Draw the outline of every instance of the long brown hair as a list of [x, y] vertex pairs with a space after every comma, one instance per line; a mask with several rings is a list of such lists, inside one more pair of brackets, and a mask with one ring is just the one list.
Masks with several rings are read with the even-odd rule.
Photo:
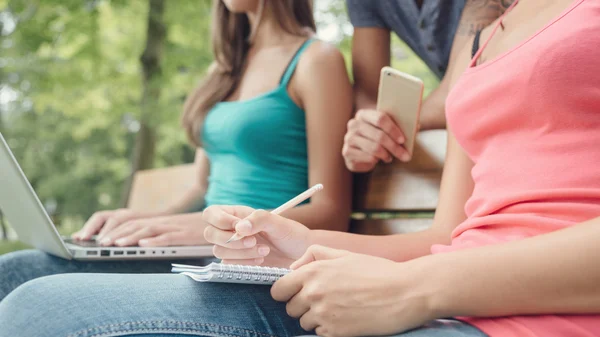
[[[215, 104], [227, 98], [236, 88], [240, 82], [246, 61], [246, 56], [250, 46], [248, 41], [251, 31], [250, 23], [246, 14], [230, 12], [221, 0], [213, 0], [212, 31], [212, 43], [215, 62], [210, 68], [202, 84], [189, 95], [184, 105], [182, 122], [189, 140], [196, 146], [200, 146], [200, 130], [207, 113]], [[312, 0], [260, 0], [265, 2], [265, 6], [270, 6], [271, 14], [284, 31], [291, 34], [301, 36], [306, 35], [307, 29], [316, 31], [313, 15]]]

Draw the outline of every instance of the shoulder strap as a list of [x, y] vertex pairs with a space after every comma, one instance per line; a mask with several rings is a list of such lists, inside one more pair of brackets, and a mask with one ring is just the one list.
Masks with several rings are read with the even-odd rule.
[[471, 58], [474, 58], [478, 51], [480, 46], [480, 42], [481, 30], [478, 30], [475, 35], [472, 47], [471, 54]]
[[514, 1], [506, 11], [499, 18], [497, 23], [489, 36], [483, 44], [478, 50], [472, 58], [472, 59], [469, 65], [469, 68], [474, 67], [482, 53], [489, 43], [499, 27], [503, 26], [503, 20], [506, 15], [516, 6], [519, 1], [520, 0], [514, 0]]
[[296, 52], [293, 57], [290, 61], [280, 80], [280, 85], [287, 85], [295, 71], [295, 69], [302, 53], [314, 40], [313, 38], [310, 38], [304, 42], [299, 48]]

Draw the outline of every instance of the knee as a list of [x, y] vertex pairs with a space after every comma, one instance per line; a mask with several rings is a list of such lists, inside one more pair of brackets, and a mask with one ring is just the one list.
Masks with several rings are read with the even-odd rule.
[[52, 325], [57, 323], [58, 315], [62, 311], [61, 296], [65, 294], [68, 290], [68, 283], [63, 282], [60, 278], [51, 276], [34, 279], [19, 286], [0, 302], [0, 324], [3, 328], [0, 337], [7, 336], [40, 336], [44, 334], [40, 329], [39, 324], [43, 324], [45, 329], [52, 329]]

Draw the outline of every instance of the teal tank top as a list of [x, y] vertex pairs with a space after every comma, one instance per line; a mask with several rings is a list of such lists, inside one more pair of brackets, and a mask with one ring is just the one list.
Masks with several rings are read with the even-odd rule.
[[285, 70], [277, 88], [253, 98], [241, 101], [225, 101], [217, 103], [208, 113], [202, 127], [202, 144], [210, 162], [210, 169], [208, 189], [205, 196], [205, 205], [244, 205], [259, 209], [274, 209], [308, 188], [308, 164], [305, 113], [288, 95], [287, 87], [302, 53], [314, 41], [310, 38], [298, 50]]

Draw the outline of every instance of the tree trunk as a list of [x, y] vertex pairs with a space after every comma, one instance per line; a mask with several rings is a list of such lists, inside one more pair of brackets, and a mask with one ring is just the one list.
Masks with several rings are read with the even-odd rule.
[[165, 42], [166, 30], [166, 26], [164, 20], [165, 0], [148, 0], [149, 4], [149, 9], [147, 29], [146, 44], [145, 48], [140, 58], [140, 62], [142, 66], [143, 78], [143, 92], [140, 104], [141, 106], [140, 128], [136, 135], [134, 148], [132, 153], [130, 174], [126, 181], [122, 191], [120, 203], [122, 207], [125, 207], [129, 198], [134, 175], [139, 170], [149, 169], [153, 166], [155, 152], [156, 132], [152, 117], [157, 111], [161, 88], [161, 61]]
[[7, 226], [5, 222], [4, 216], [1, 210], [0, 211], [0, 225], [2, 232], [1, 240], [5, 240], [8, 239], [8, 233]]

